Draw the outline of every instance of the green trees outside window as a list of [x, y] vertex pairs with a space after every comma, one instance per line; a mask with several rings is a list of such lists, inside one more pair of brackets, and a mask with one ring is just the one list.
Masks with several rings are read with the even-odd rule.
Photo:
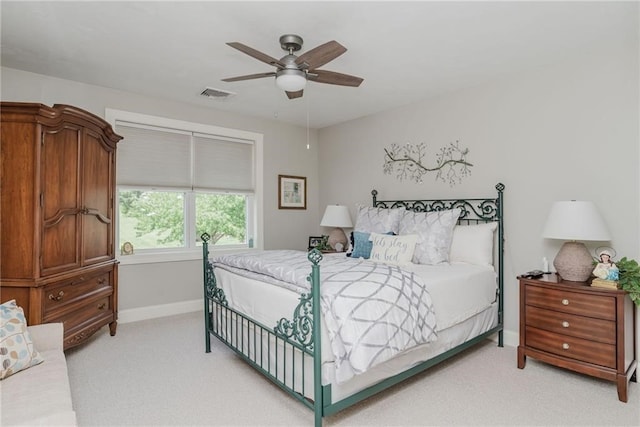
[[[206, 232], [212, 236], [210, 244], [227, 245], [244, 245], [247, 240], [247, 196], [242, 194], [202, 193], [178, 191], [126, 190], [120, 189], [119, 194], [119, 233], [120, 243], [131, 242], [136, 250], [192, 247], [198, 241], [201, 234]], [[191, 236], [195, 236], [196, 241], [191, 241]], [[189, 229], [195, 226], [195, 233]]]

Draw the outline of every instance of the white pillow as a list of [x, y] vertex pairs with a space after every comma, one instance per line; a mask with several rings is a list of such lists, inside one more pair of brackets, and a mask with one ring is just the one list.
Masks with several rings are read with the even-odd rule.
[[421, 212], [405, 211], [400, 219], [399, 235], [412, 234], [418, 234], [418, 239], [413, 258], [413, 263], [433, 265], [449, 261], [449, 254], [454, 228], [461, 213], [460, 207], [455, 209], [429, 212]]
[[398, 236], [383, 234], [371, 233], [370, 239], [373, 243], [371, 253], [369, 258], [371, 261], [397, 265], [405, 265], [410, 264], [413, 256], [417, 240], [417, 235], [408, 235]]
[[354, 227], [354, 231], [383, 234], [386, 233], [391, 232], [398, 234], [399, 221], [401, 213], [406, 210], [403, 208], [399, 208], [389, 209], [385, 208], [356, 205], [357, 210], [356, 217], [356, 222]]
[[456, 226], [453, 232], [453, 236], [449, 258], [450, 262], [463, 262], [480, 265], [493, 266], [493, 257], [494, 233], [497, 228], [497, 222], [492, 222], [473, 225], [468, 225], [464, 226], [460, 225]]

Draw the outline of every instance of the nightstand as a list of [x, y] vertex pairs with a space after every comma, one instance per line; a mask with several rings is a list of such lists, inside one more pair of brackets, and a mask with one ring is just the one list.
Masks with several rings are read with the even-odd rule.
[[560, 367], [603, 379], [616, 382], [619, 401], [628, 401], [628, 384], [630, 380], [637, 381], [636, 375], [637, 364], [635, 336], [636, 315], [634, 304], [624, 291], [590, 287], [588, 282], [574, 282], [564, 281], [555, 274], [548, 274], [538, 279], [518, 277], [520, 290], [520, 340], [517, 353], [517, 367], [523, 370], [527, 356]]

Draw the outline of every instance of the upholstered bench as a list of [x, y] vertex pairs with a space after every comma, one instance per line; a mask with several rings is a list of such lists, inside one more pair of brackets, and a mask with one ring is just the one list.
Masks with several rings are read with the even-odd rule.
[[[0, 425], [4, 426], [19, 425], [38, 425], [59, 426], [76, 425], [76, 416], [72, 406], [72, 402], [65, 355], [63, 351], [63, 323], [52, 323], [32, 326], [27, 328], [35, 349], [44, 361], [12, 374], [0, 381], [0, 394], [1, 404]], [[8, 360], [3, 353], [3, 362]]]

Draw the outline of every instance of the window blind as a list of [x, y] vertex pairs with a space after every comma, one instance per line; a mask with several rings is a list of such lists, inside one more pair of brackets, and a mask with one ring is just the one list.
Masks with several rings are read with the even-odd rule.
[[191, 158], [190, 147], [191, 134], [184, 132], [178, 132], [154, 128], [123, 125], [116, 123], [116, 132], [124, 138], [118, 146], [117, 161], [117, 183], [121, 185], [130, 185], [168, 187], [187, 187], [191, 186], [190, 165]]
[[193, 137], [194, 147], [194, 165], [193, 186], [197, 188], [213, 188], [244, 191], [252, 191], [254, 179], [253, 172], [253, 144], [227, 141], [204, 135], [199, 135]]
[[118, 148], [117, 181], [119, 185], [208, 189], [254, 192], [254, 144], [250, 141], [242, 141], [217, 135], [211, 135], [179, 130], [116, 122], [116, 132], [124, 137]]

